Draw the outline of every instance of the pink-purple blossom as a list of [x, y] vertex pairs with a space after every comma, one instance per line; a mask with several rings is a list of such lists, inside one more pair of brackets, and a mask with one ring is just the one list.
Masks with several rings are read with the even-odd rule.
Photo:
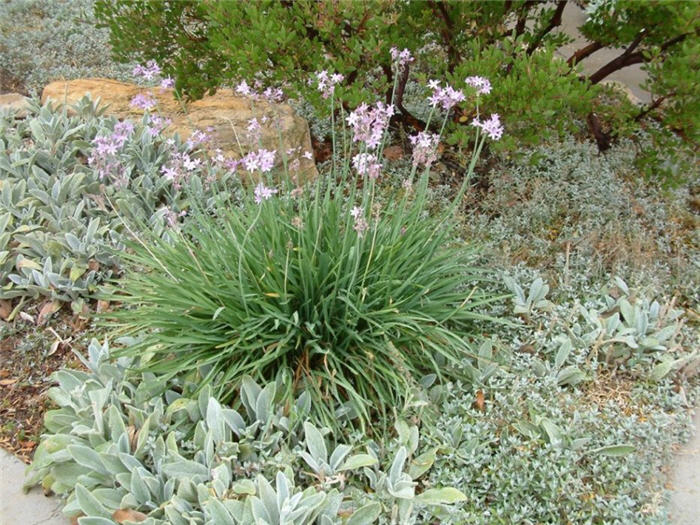
[[413, 152], [412, 159], [415, 166], [423, 165], [427, 168], [434, 162], [437, 160], [437, 148], [440, 136], [436, 134], [424, 131], [408, 138], [413, 146]]
[[149, 117], [149, 124], [150, 125], [146, 126], [146, 131], [153, 137], [158, 136], [161, 132], [164, 129], [171, 124], [171, 120], [166, 118], [161, 117], [157, 115], [154, 115]]
[[134, 76], [141, 77], [146, 80], [150, 81], [152, 80], [161, 73], [161, 69], [158, 65], [155, 60], [149, 60], [145, 66], [137, 65], [133, 68], [132, 73]]
[[434, 107], [439, 106], [446, 111], [449, 110], [457, 104], [465, 100], [465, 96], [463, 92], [455, 89], [448, 85], [442, 88], [439, 81], [431, 80], [428, 85], [432, 89], [432, 93], [429, 99], [430, 105]]
[[392, 47], [390, 50], [391, 57], [397, 67], [402, 67], [414, 61], [414, 59], [409, 50], [405, 48], [400, 51], [396, 47]]
[[185, 144], [187, 148], [191, 150], [200, 145], [210, 140], [210, 135], [200, 130], [195, 130], [188, 139]]
[[145, 111], [149, 110], [156, 106], [156, 101], [154, 97], [150, 94], [144, 93], [140, 93], [131, 98], [130, 105]]
[[470, 76], [465, 79], [465, 82], [476, 90], [477, 95], [484, 94], [489, 94], [491, 91], [491, 85], [490, 81], [486, 78], [481, 76]]
[[279, 191], [276, 189], [265, 186], [261, 181], [256, 187], [254, 191], [254, 199], [257, 204], [259, 204], [264, 200], [268, 200]]
[[481, 128], [492, 140], [499, 140], [502, 136], [504, 129], [503, 125], [501, 124], [499, 115], [494, 113], [489, 119], [482, 121], [476, 118], [472, 121], [472, 125], [476, 127]]
[[248, 121], [247, 131], [249, 139], [253, 142], [257, 142], [261, 139], [262, 135], [262, 128], [257, 118], [253, 118]]
[[334, 74], [329, 74], [327, 70], [316, 72], [316, 77], [317, 89], [321, 94], [323, 98], [329, 98], [334, 92], [335, 86], [341, 82], [345, 77], [341, 74], [336, 73]]
[[263, 173], [269, 172], [274, 165], [275, 157], [275, 150], [260, 149], [256, 151], [250, 152], [240, 160], [247, 171], [251, 172], [259, 171]]
[[169, 89], [174, 87], [175, 85], [175, 81], [174, 79], [170, 77], [165, 77], [167, 78], [162, 79], [160, 85], [161, 89]]
[[364, 142], [369, 150], [374, 150], [380, 143], [384, 133], [394, 112], [394, 106], [385, 104], [381, 102], [377, 102], [375, 107], [371, 107], [364, 103], [360, 104], [346, 119], [347, 123], [353, 128], [353, 141], [358, 142]]
[[381, 164], [377, 160], [374, 155], [367, 153], [359, 153], [353, 157], [352, 162], [353, 166], [359, 175], [364, 176], [368, 176], [372, 179], [378, 178], [381, 172]]

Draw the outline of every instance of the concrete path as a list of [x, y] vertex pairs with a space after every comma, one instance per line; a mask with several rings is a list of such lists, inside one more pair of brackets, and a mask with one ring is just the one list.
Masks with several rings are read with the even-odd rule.
[[673, 525], [697, 525], [700, 521], [700, 407], [695, 412], [694, 421], [695, 431], [690, 441], [681, 448], [676, 457], [673, 467], [673, 473], [670, 481], [672, 486], [672, 493], [669, 505], [670, 520]]
[[27, 494], [23, 493], [22, 486], [26, 465], [5, 450], [0, 449], [0, 525], [69, 525], [70, 521], [61, 514], [62, 503], [58, 498], [45, 496], [40, 488], [36, 488]]

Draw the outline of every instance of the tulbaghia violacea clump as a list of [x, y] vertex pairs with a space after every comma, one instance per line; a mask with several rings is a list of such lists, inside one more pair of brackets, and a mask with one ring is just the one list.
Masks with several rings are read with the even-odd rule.
[[360, 104], [346, 119], [353, 131], [353, 142], [364, 142], [368, 150], [375, 150], [379, 145], [391, 118], [394, 114], [395, 110], [392, 104], [388, 105], [378, 101], [373, 108], [365, 103]]
[[436, 134], [424, 131], [408, 138], [413, 146], [413, 151], [412, 160], [414, 166], [422, 166], [429, 168], [437, 159], [437, 148], [440, 136]]

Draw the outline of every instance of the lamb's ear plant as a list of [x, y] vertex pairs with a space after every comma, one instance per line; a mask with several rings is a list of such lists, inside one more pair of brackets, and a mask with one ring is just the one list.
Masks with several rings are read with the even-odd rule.
[[[451, 240], [452, 218], [469, 183], [469, 178], [487, 135], [497, 140], [503, 131], [496, 114], [484, 121], [475, 120], [477, 134], [473, 156], [456, 197], [447, 210], [431, 216], [426, 201], [430, 164], [435, 160], [439, 135], [423, 132], [414, 138], [414, 164], [403, 185], [381, 204], [377, 195], [385, 134], [394, 106], [378, 103], [373, 107], [363, 104], [347, 117], [343, 136], [334, 138], [336, 148], [331, 175], [304, 185], [295, 182], [293, 170], [271, 174], [274, 156], [286, 154], [262, 150], [249, 152], [239, 163], [256, 183], [240, 207], [194, 214], [167, 239], [144, 235], [131, 241], [127, 255], [131, 269], [115, 288], [113, 297], [127, 307], [114, 315], [111, 326], [117, 335], [140, 335], [139, 342], [122, 350], [122, 354], [145, 356], [144, 368], [170, 378], [198, 368], [202, 371], [202, 385], [210, 384], [223, 400], [230, 400], [245, 374], [267, 383], [282, 373], [289, 392], [306, 392], [312, 397], [311, 412], [313, 419], [336, 430], [346, 425], [366, 427], [373, 413], [386, 415], [387, 408], [401, 406], [411, 385], [430, 372], [443, 379], [464, 377], [462, 361], [474, 353], [469, 340], [476, 336], [474, 322], [489, 318], [479, 310], [495, 298], [479, 291], [479, 283], [489, 274], [474, 265], [474, 247]], [[432, 102], [444, 112], [464, 94], [435, 82]], [[339, 76], [321, 72], [315, 76], [318, 87], [335, 108], [333, 88]]]
[[[276, 384], [259, 385], [246, 376], [238, 393], [247, 409], [240, 413], [219, 403], [208, 386], [197, 391], [197, 384], [186, 380], [169, 381], [149, 374], [134, 374], [130, 358], [113, 358], [109, 345], [91, 341], [87, 356], [79, 355], [85, 370], [60, 370], [52, 376], [56, 384], [48, 394], [57, 407], [45, 415], [45, 431], [24, 485], [28, 488], [37, 484], [67, 499], [64, 512], [68, 517], [80, 516], [79, 523], [121, 523], [126, 519], [156, 525], [195, 523], [201, 525], [239, 524], [302, 525], [373, 524], [380, 515], [390, 516], [401, 508], [402, 524], [415, 520], [414, 506], [424, 512], [466, 499], [457, 489], [434, 488], [416, 495], [415, 488], [431, 465], [414, 472], [419, 434], [414, 431], [416, 448], [368, 446], [368, 454], [345, 444], [337, 444], [333, 453], [321, 430], [304, 418], [305, 393], [292, 403], [275, 401]], [[250, 400], [261, 406], [250, 411]], [[308, 464], [316, 465], [319, 470], [309, 471]], [[292, 419], [300, 424], [285, 424]]]

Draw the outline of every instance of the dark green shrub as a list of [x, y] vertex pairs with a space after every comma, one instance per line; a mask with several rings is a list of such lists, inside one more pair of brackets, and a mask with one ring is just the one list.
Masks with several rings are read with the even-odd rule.
[[[154, 59], [162, 63], [188, 95], [195, 98], [232, 81], [256, 79], [267, 85], [285, 85], [290, 95], [319, 100], [307, 81], [313, 72], [330, 68], [345, 75], [343, 91], [351, 106], [382, 93], [389, 99], [394, 77], [389, 51], [392, 46], [409, 48], [419, 59], [413, 66], [438, 79], [449, 76], [457, 89], [464, 85], [463, 73], [486, 75], [501, 86], [498, 97], [490, 101], [487, 110], [500, 112], [514, 139], [532, 142], [538, 130], [546, 135], [572, 128], [573, 116], [583, 123], [591, 112], [611, 111], [598, 116], [609, 126], [619, 109], [594, 105], [595, 84], [617, 69], [641, 62], [648, 64], [656, 98], [642, 116], [655, 115], [672, 101], [665, 121], [673, 127], [682, 125], [687, 137], [696, 138], [697, 117], [680, 118], [697, 100], [697, 69], [693, 69], [693, 45], [686, 45], [698, 31], [697, 7], [691, 2], [642, 2], [603, 0], [589, 3], [590, 19], [580, 28], [591, 41], [562, 64], [554, 63], [552, 52], [568, 38], [558, 31], [566, 1], [551, 5], [532, 1], [435, 2], [386, 0], [370, 2], [331, 1], [191, 2], [98, 0], [96, 10], [99, 22], [110, 27], [114, 49], [118, 59]], [[609, 45], [624, 47], [626, 52], [587, 78], [580, 78], [573, 65]], [[419, 128], [423, 125], [403, 102], [406, 75], [401, 76], [396, 99], [400, 120]], [[604, 148], [616, 130], [598, 138]], [[629, 108], [624, 118], [634, 120], [640, 112]], [[458, 130], [452, 139], [453, 143], [464, 139]], [[673, 75], [662, 63], [673, 64]], [[500, 147], [513, 146], [506, 141]]]

